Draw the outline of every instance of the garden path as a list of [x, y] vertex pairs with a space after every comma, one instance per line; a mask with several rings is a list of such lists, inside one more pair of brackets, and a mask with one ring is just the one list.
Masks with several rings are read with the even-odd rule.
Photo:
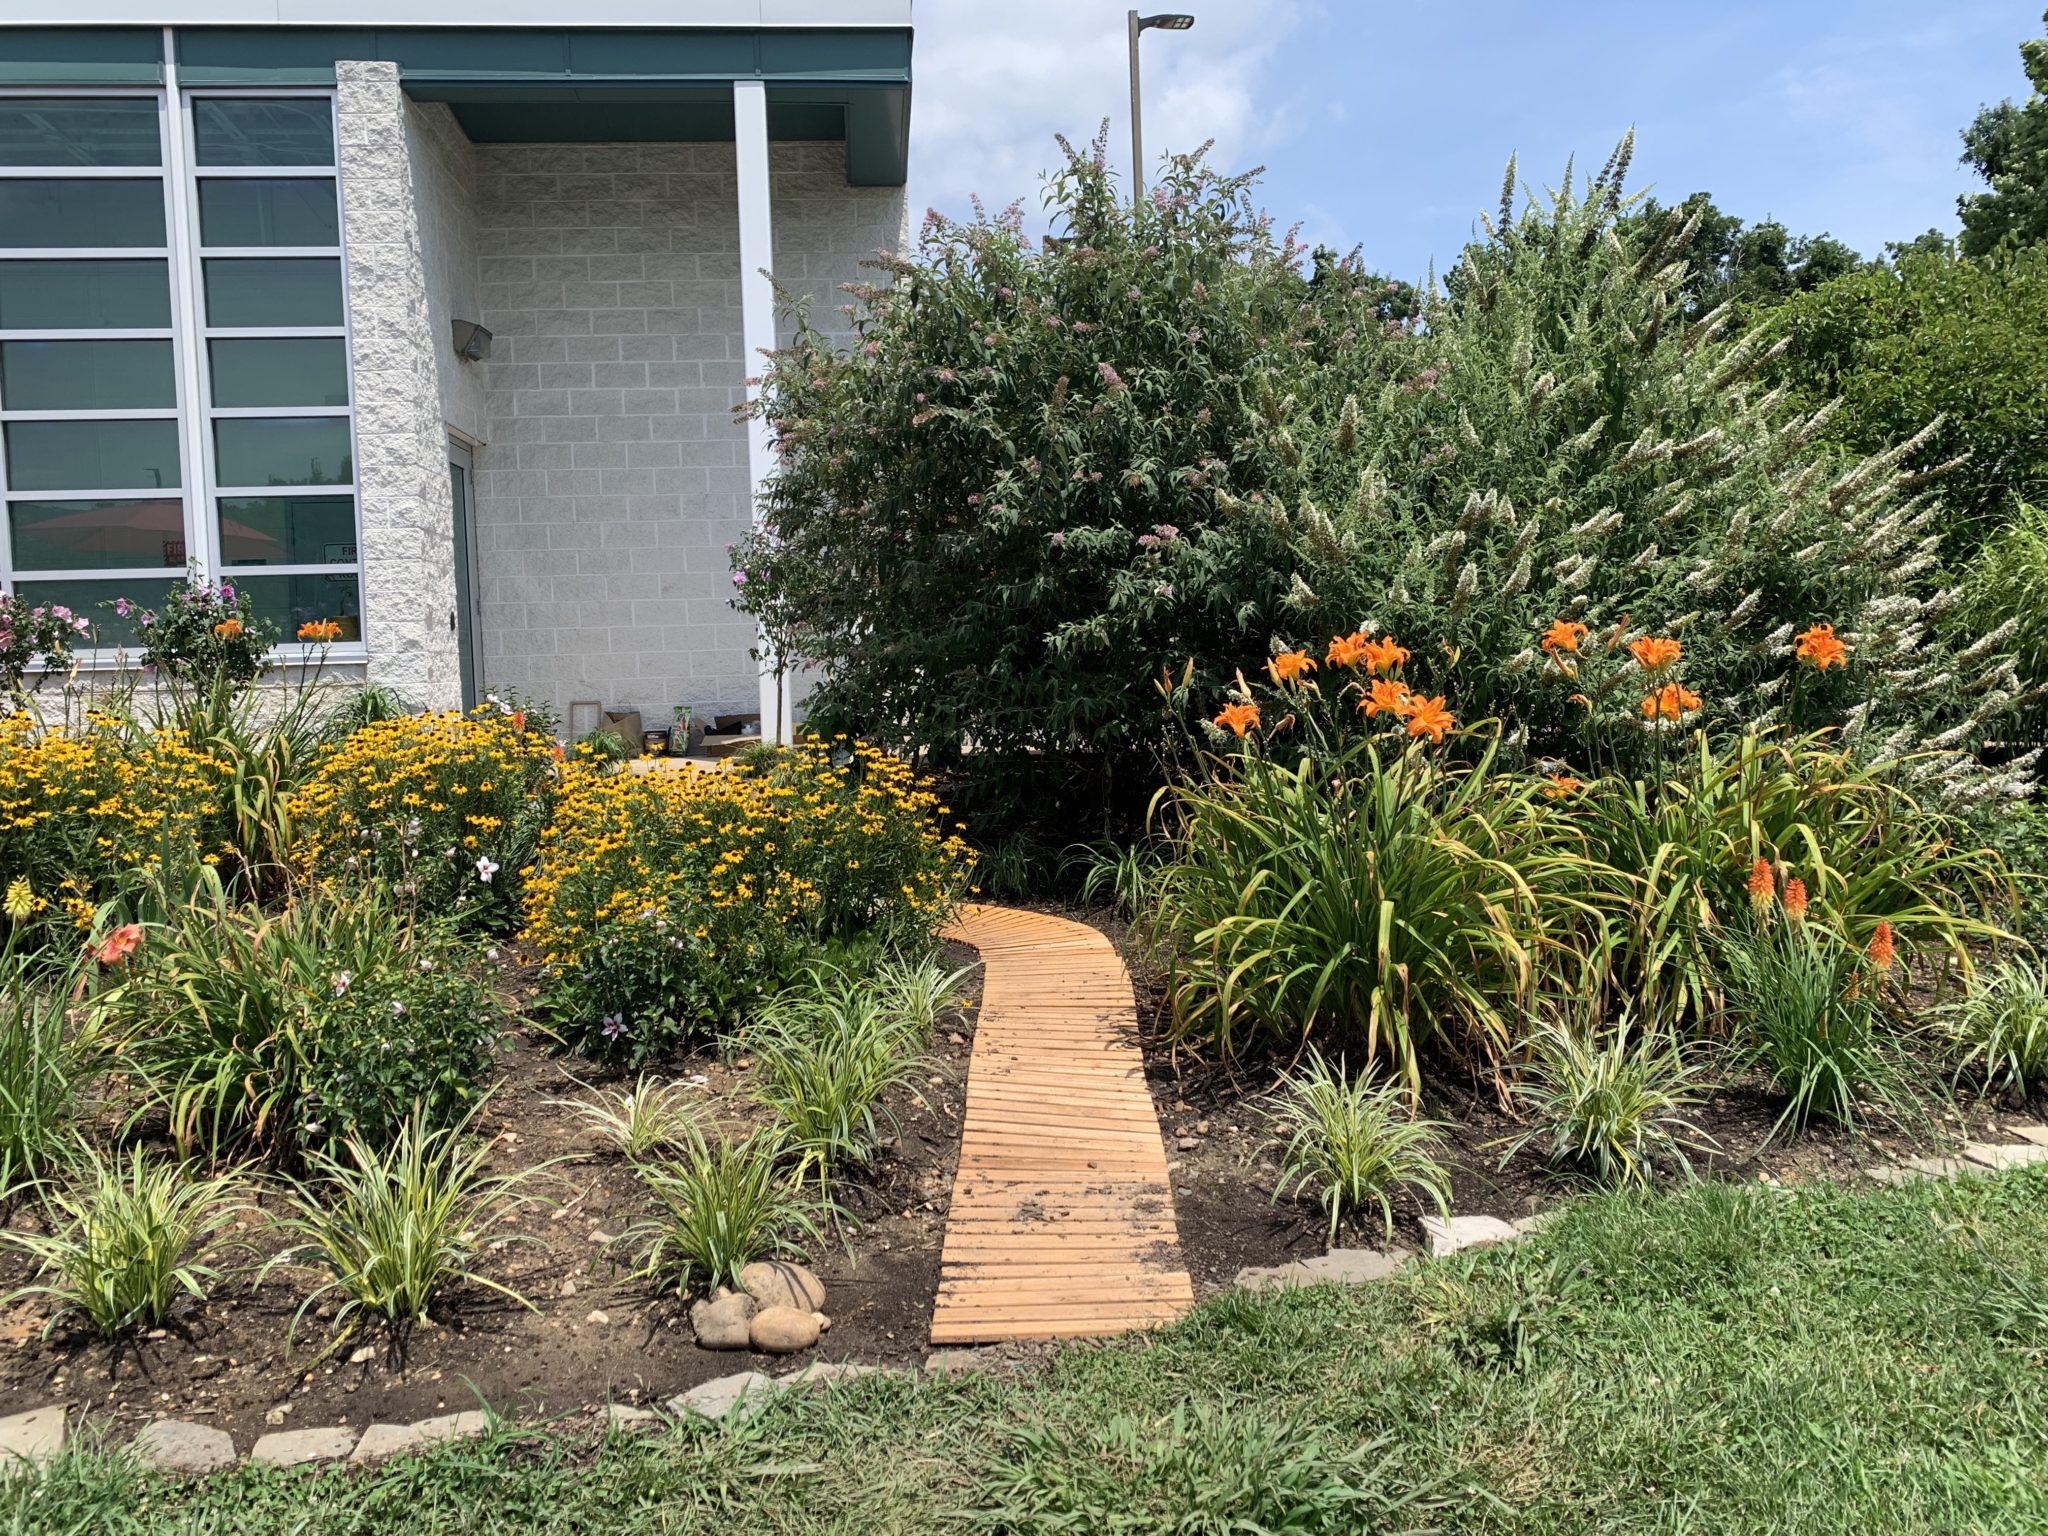
[[1093, 927], [1046, 914], [982, 905], [964, 907], [944, 935], [977, 948], [984, 963], [982, 999], [971, 1058], [961, 1153], [948, 1219], [930, 1342], [947, 1345], [1108, 1334], [1171, 1320], [1192, 1305], [1192, 1284], [1181, 1257], [1164, 1143], [1145, 1079], [1130, 978], [1113, 946]]

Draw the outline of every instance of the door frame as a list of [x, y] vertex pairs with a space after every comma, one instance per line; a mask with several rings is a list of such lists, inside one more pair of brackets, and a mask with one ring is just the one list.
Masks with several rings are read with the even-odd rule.
[[463, 708], [467, 711], [482, 702], [486, 692], [481, 647], [480, 579], [475, 536], [475, 448], [479, 446], [451, 432], [447, 440], [450, 469], [452, 513], [451, 531], [456, 588], [455, 622]]

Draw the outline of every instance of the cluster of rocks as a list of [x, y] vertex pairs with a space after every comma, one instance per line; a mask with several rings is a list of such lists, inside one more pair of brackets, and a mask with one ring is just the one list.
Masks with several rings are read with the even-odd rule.
[[709, 1350], [750, 1350], [779, 1355], [796, 1353], [814, 1347], [832, 1323], [825, 1311], [826, 1290], [815, 1274], [802, 1265], [784, 1261], [761, 1261], [743, 1267], [738, 1291], [722, 1287], [691, 1307], [690, 1318], [698, 1345]]

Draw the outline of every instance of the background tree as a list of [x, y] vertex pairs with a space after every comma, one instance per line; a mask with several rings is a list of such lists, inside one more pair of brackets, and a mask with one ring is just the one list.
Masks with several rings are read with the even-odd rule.
[[[1764, 309], [1865, 265], [1857, 252], [1829, 235], [1793, 236], [1784, 224], [1772, 219], [1747, 226], [1741, 218], [1718, 209], [1709, 194], [1699, 191], [1674, 206], [1692, 225], [1692, 232], [1676, 249], [1690, 270], [1681, 290], [1685, 314], [1697, 317], [1725, 303], [1732, 305], [1738, 328]], [[1647, 240], [1661, 230], [1674, 210], [1646, 197], [1619, 221], [1624, 238]]]
[[1973, 167], [1989, 184], [1989, 190], [1958, 199], [1963, 227], [1960, 244], [1965, 255], [1981, 256], [2003, 245], [2026, 245], [2048, 240], [2048, 36], [2022, 42], [2020, 52], [2033, 93], [2020, 105], [2009, 100], [1983, 110], [1963, 133], [1965, 163]]

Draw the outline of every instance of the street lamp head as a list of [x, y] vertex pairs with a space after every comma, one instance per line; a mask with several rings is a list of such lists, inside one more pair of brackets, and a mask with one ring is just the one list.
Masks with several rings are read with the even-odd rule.
[[1140, 18], [1138, 22], [1138, 29], [1155, 29], [1178, 31], [1186, 30], [1194, 26], [1195, 16], [1185, 13], [1164, 13]]

